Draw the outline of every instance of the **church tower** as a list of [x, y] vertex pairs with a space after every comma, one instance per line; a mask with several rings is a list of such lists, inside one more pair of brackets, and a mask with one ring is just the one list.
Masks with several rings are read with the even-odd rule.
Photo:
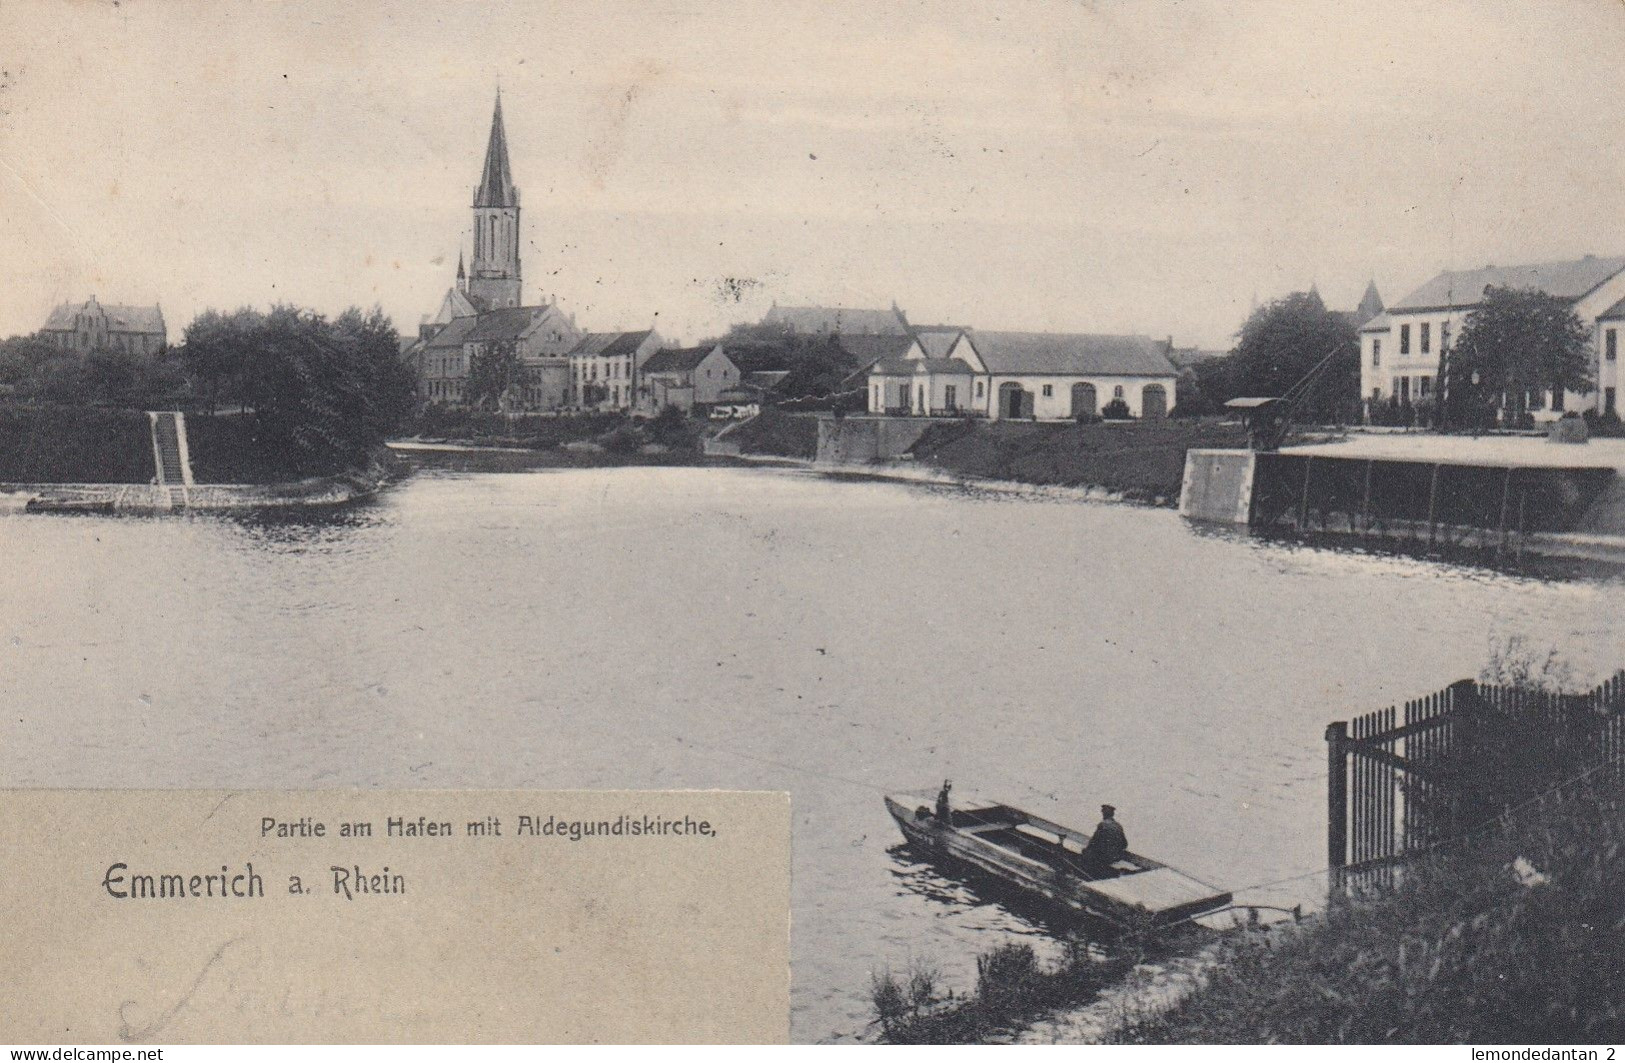
[[474, 192], [473, 205], [474, 238], [472, 263], [468, 274], [466, 293], [472, 303], [482, 311], [521, 305], [521, 278], [519, 254], [519, 194], [512, 181], [499, 92], [496, 100], [481, 182]]

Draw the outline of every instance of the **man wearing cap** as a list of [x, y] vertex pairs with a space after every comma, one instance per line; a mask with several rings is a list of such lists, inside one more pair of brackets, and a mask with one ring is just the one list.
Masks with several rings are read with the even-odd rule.
[[1083, 853], [1083, 862], [1088, 873], [1097, 876], [1109, 875], [1113, 864], [1127, 853], [1128, 849], [1125, 831], [1115, 819], [1115, 807], [1105, 803], [1101, 808], [1102, 820], [1096, 827], [1089, 843]]

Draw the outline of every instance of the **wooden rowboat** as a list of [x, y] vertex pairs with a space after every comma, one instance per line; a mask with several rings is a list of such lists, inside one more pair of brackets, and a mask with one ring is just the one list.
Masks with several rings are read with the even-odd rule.
[[887, 795], [886, 806], [912, 848], [931, 859], [965, 865], [1071, 912], [1098, 917], [1123, 926], [1168, 924], [1229, 906], [1233, 895], [1150, 858], [1129, 851], [1106, 872], [1096, 875], [1086, 870], [1081, 856], [1090, 836], [1006, 804], [962, 797], [953, 806], [950, 825], [940, 823], [933, 812], [931, 793], [924, 791]]

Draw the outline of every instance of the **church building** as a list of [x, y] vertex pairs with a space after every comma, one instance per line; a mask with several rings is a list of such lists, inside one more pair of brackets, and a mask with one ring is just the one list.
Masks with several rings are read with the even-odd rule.
[[520, 194], [512, 179], [500, 94], [495, 105], [480, 183], [472, 192], [473, 254], [467, 269], [460, 253], [455, 285], [447, 291], [434, 317], [420, 326], [419, 338], [404, 353], [419, 371], [421, 396], [430, 402], [460, 405], [474, 401], [467, 388], [470, 367], [480, 356], [510, 350], [518, 356], [522, 377], [498, 401], [505, 410], [554, 409], [573, 402], [569, 355], [585, 336], [553, 300], [528, 306], [523, 303], [520, 246]]

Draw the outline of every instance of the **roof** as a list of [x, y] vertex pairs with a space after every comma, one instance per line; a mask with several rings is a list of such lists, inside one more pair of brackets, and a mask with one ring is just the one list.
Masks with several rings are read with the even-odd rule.
[[1377, 315], [1359, 328], [1359, 332], [1383, 332], [1391, 330], [1392, 320], [1388, 313], [1384, 312]]
[[490, 342], [520, 339], [546, 311], [547, 307], [511, 307], [481, 313], [474, 319], [476, 323], [465, 339], [469, 342]]
[[1625, 298], [1623, 298], [1605, 311], [1597, 316], [1599, 320], [1625, 318]]
[[473, 207], [514, 207], [518, 205], [518, 196], [511, 177], [499, 92], [496, 99], [481, 182], [475, 193]]
[[910, 375], [922, 373], [930, 375], [958, 375], [969, 376], [975, 373], [971, 366], [960, 359], [924, 359], [888, 358], [876, 362], [870, 369], [870, 374], [885, 375]]
[[819, 306], [783, 307], [774, 305], [765, 316], [763, 322], [781, 324], [798, 333], [833, 334], [860, 333], [865, 334], [902, 333], [909, 329], [902, 313], [895, 306], [891, 309], [848, 308]]
[[925, 330], [916, 330], [916, 336], [927, 358], [939, 358], [946, 357], [960, 337], [962, 330], [949, 331], [945, 330], [929, 329]]
[[1492, 266], [1477, 270], [1443, 272], [1389, 308], [1390, 312], [1475, 306], [1480, 302], [1485, 288], [1490, 286], [1537, 290], [1571, 301], [1581, 298], [1625, 268], [1625, 257], [1603, 257], [1587, 256], [1578, 260], [1503, 267]]
[[71, 331], [76, 327], [74, 317], [88, 309], [106, 314], [109, 331], [164, 334], [166, 330], [161, 310], [158, 306], [140, 306], [98, 303], [93, 297], [82, 303], [62, 303], [53, 308], [42, 330]]
[[428, 339], [424, 346], [429, 349], [442, 348], [461, 347], [479, 319], [471, 316], [455, 318]]
[[649, 357], [641, 371], [646, 374], [666, 372], [690, 372], [697, 368], [708, 356], [720, 349], [719, 343], [714, 345], [686, 348], [668, 348], [659, 350]]
[[914, 336], [906, 333], [896, 334], [871, 334], [842, 333], [835, 338], [840, 348], [859, 361], [866, 362], [903, 356], [917, 342]]
[[569, 356], [592, 356], [613, 357], [633, 354], [653, 333], [653, 329], [634, 332], [587, 332], [574, 348], [569, 352]]
[[1167, 344], [1146, 336], [1023, 332], [978, 332], [970, 334], [971, 342], [990, 373], [1073, 374], [1175, 377], [1178, 373], [1166, 356]]
[[790, 375], [788, 370], [762, 370], [745, 373], [745, 382], [752, 386], [770, 389], [775, 387]]

